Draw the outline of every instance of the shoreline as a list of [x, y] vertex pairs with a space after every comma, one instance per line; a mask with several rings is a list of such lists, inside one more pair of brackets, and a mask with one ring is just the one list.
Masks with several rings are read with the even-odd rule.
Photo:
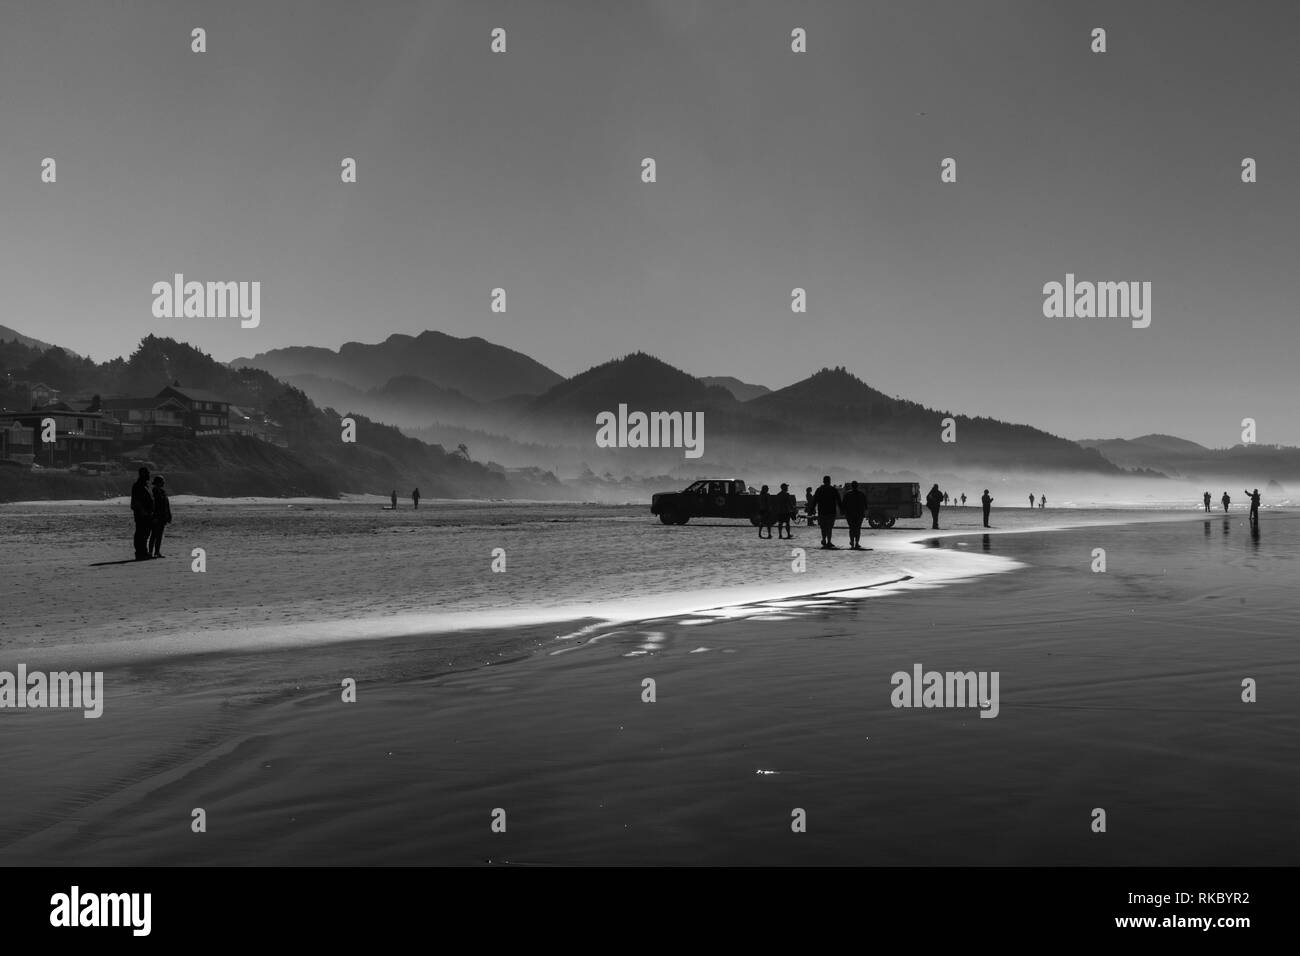
[[[529, 645], [536, 634], [554, 630], [553, 640], [567, 639], [575, 629], [629, 627], [652, 620], [681, 617], [766, 602], [823, 598], [831, 594], [860, 591], [864, 597], [924, 588], [944, 587], [994, 575], [1023, 571], [1025, 564], [1015, 558], [965, 552], [926, 544], [947, 538], [1069, 532], [1084, 528], [1173, 523], [1198, 517], [1177, 512], [1136, 512], [1117, 519], [1113, 513], [1099, 514], [1100, 520], [1069, 520], [1023, 528], [913, 528], [867, 533], [862, 538], [870, 547], [862, 553], [836, 548], [835, 556], [875, 555], [887, 559], [887, 564], [857, 572], [849, 579], [773, 579], [763, 583], [644, 594], [640, 596], [544, 606], [460, 610], [431, 607], [365, 615], [276, 623], [233, 621], [217, 626], [172, 629], [117, 639], [72, 640], [63, 643], [9, 644], [3, 648], [5, 657], [23, 656], [23, 663], [47, 668], [126, 665], [143, 666], [164, 661], [234, 653], [241, 655], [367, 645], [409, 639], [460, 647], [488, 634], [515, 632], [526, 635], [520, 642]], [[810, 555], [821, 553], [820, 547], [797, 542]], [[915, 570], [921, 556], [938, 565]]]

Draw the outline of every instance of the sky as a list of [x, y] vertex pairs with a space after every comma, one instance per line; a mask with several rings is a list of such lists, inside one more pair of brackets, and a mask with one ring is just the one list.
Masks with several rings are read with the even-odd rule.
[[[1300, 444], [1297, 185], [1300, 5], [1290, 2], [888, 2], [597, 2], [79, 2], [12, 0], [0, 7], [0, 323], [101, 360], [130, 352], [147, 333], [179, 337], [225, 361], [288, 345], [334, 346], [430, 329], [507, 344], [567, 376], [640, 349], [696, 375], [726, 375], [781, 388], [825, 366], [844, 366], [878, 389], [941, 409], [1026, 423], [1075, 439], [1169, 432], [1219, 448], [1240, 441], [1242, 418], [1255, 418], [1259, 442]], [[152, 286], [178, 272], [198, 281], [261, 281], [259, 327], [219, 318], [154, 318]], [[1045, 318], [1042, 286], [1071, 274], [1090, 281], [1150, 281], [1151, 326], [1136, 330], [1126, 318]], [[1242, 157], [1258, 161], [1258, 183], [1241, 183]], [[792, 288], [807, 289], [807, 314], [790, 312]], [[342, 158], [357, 159], [357, 183], [340, 182]], [[506, 29], [507, 53], [490, 52], [491, 29]], [[193, 27], [207, 30], [207, 53], [190, 52]], [[790, 52], [793, 28], [807, 30], [807, 53]], [[507, 312], [490, 311], [492, 288], [507, 290]], [[1093, 28], [1106, 29], [1107, 53], [1091, 53]], [[956, 159], [957, 182], [940, 182], [940, 162]], [[641, 182], [642, 158], [656, 159], [657, 182]], [[43, 158], [57, 160], [57, 182], [41, 182]]]

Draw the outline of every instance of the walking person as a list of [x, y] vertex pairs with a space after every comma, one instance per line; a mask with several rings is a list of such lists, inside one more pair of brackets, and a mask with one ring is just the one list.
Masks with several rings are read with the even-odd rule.
[[1030, 508], [1033, 509], [1035, 505], [1035, 495], [1031, 493], [1029, 496], [1029, 500]]
[[394, 488], [391, 493], [391, 510], [397, 511], [397, 494]]
[[1222, 496], [1221, 500], [1223, 508], [1225, 515], [1229, 510], [1229, 506], [1231, 500], [1227, 492], [1225, 491]]
[[867, 507], [867, 498], [864, 492], [858, 489], [858, 481], [852, 481], [849, 488], [843, 496], [843, 508], [849, 530], [850, 548], [854, 550], [862, 550], [860, 545], [861, 527], [866, 515]]
[[417, 486], [413, 491], [411, 496], [413, 501], [414, 509], [418, 510], [420, 498], [420, 492]]
[[1250, 500], [1249, 521], [1251, 525], [1257, 524], [1259, 515], [1258, 515], [1260, 503], [1260, 493], [1257, 488], [1252, 492], [1248, 491], [1244, 491]]
[[990, 495], [987, 487], [981, 497], [981, 501], [983, 513], [983, 527], [990, 527], [989, 521], [991, 505], [994, 499]]
[[148, 542], [148, 549], [152, 558], [162, 558], [160, 547], [166, 525], [171, 524], [172, 516], [168, 497], [165, 490], [165, 479], [161, 476], [154, 476], [153, 481], [152, 497], [153, 501], [153, 511], [150, 536]]
[[1211, 495], [1208, 490], [1204, 492], [1203, 499], [1205, 512], [1210, 514], [1211, 508]]
[[[768, 485], [763, 485], [759, 494], [757, 515], [759, 535], [760, 539], [765, 537], [771, 539], [771, 514], [772, 504]], [[762, 533], [766, 527], [767, 534]]]
[[810, 486], [806, 488], [805, 497], [805, 515], [809, 526], [812, 525], [816, 509], [814, 491]]
[[926, 506], [930, 510], [932, 517], [932, 529], [939, 530], [938, 518], [943, 496], [937, 484], [933, 485], [926, 498]]
[[963, 507], [966, 505], [967, 497], [963, 492], [960, 497], [961, 504]]
[[840, 492], [831, 484], [830, 476], [824, 476], [822, 485], [817, 489], [813, 500], [821, 533], [823, 549], [835, 549], [832, 540], [833, 529], [841, 504]]
[[150, 558], [149, 539], [152, 530], [153, 498], [149, 483], [150, 474], [147, 467], [139, 467], [138, 478], [131, 488], [131, 508], [135, 524], [133, 543], [136, 560], [146, 560]]
[[781, 483], [780, 491], [776, 497], [776, 509], [777, 515], [778, 537], [792, 539], [791, 520], [794, 514], [796, 505], [794, 496], [789, 492], [787, 483]]
[[1045, 494], [1040, 495], [1039, 504], [1040, 510], [1045, 509], [1046, 503], [1046, 498]]

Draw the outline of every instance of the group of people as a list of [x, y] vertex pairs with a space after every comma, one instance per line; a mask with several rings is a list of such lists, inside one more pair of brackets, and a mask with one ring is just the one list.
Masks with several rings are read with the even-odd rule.
[[842, 509], [848, 525], [851, 550], [864, 550], [860, 544], [861, 528], [866, 516], [868, 504], [866, 494], [860, 489], [857, 481], [851, 481], [843, 494], [831, 484], [830, 476], [824, 476], [822, 484], [814, 493], [811, 487], [806, 489], [806, 498], [809, 516], [816, 515], [821, 535], [821, 548], [826, 549], [837, 549], [832, 540], [833, 530], [838, 514]]
[[[1249, 516], [1249, 521], [1253, 524], [1257, 523], [1261, 497], [1257, 487], [1253, 492], [1248, 490], [1242, 491], [1250, 501]], [[1229, 494], [1225, 491], [1221, 497], [1221, 501], [1224, 513], [1228, 513], [1231, 502]], [[1211, 512], [1211, 494], [1208, 490], [1203, 493], [1204, 508], [1206, 513]]]
[[788, 483], [781, 483], [779, 492], [774, 496], [770, 495], [769, 485], [763, 485], [759, 493], [758, 516], [759, 537], [771, 538], [771, 526], [776, 523], [779, 539], [793, 538], [791, 522], [795, 515], [797, 508], [795, 497], [789, 492]]
[[[861, 529], [868, 513], [868, 500], [857, 481], [851, 481], [842, 493], [832, 484], [829, 476], [824, 476], [821, 486], [814, 492], [811, 486], [805, 489], [805, 510], [810, 519], [815, 517], [821, 533], [821, 548], [836, 549], [832, 537], [838, 515], [842, 512], [848, 525], [851, 550], [867, 550], [860, 545]], [[771, 526], [777, 524], [779, 539], [793, 538], [791, 522], [796, 513], [798, 503], [784, 482], [776, 495], [771, 495], [767, 484], [760, 487], [757, 522], [760, 538], [771, 538]], [[941, 491], [936, 482], [926, 496], [926, 505], [932, 516], [932, 527], [937, 530], [940, 507], [958, 498]], [[989, 527], [989, 517], [993, 499], [986, 488], [981, 497], [984, 527]], [[959, 498], [964, 503], [967, 497], [963, 494]]]
[[[1046, 495], [1042, 494], [1038, 500], [1038, 507], [1041, 509], [1045, 509], [1046, 505]], [[1032, 510], [1035, 506], [1035, 494], [1030, 493], [1028, 497], [1029, 501], [1029, 505]]]
[[172, 520], [170, 505], [165, 488], [165, 480], [161, 475], [153, 477], [151, 485], [149, 468], [141, 467], [138, 472], [138, 478], [131, 488], [131, 508], [135, 524], [133, 542], [136, 561], [163, 557], [160, 548], [165, 528]]

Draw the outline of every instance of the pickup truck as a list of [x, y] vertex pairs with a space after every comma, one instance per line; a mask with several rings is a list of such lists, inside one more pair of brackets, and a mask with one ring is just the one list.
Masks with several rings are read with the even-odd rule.
[[[693, 517], [748, 519], [755, 526], [759, 525], [758, 511], [759, 495], [748, 491], [744, 480], [732, 478], [708, 478], [695, 481], [682, 491], [652, 494], [651, 515], [657, 515], [664, 525], [684, 525]], [[769, 492], [773, 509], [778, 492]], [[793, 506], [796, 513], [799, 506], [796, 499]]]

